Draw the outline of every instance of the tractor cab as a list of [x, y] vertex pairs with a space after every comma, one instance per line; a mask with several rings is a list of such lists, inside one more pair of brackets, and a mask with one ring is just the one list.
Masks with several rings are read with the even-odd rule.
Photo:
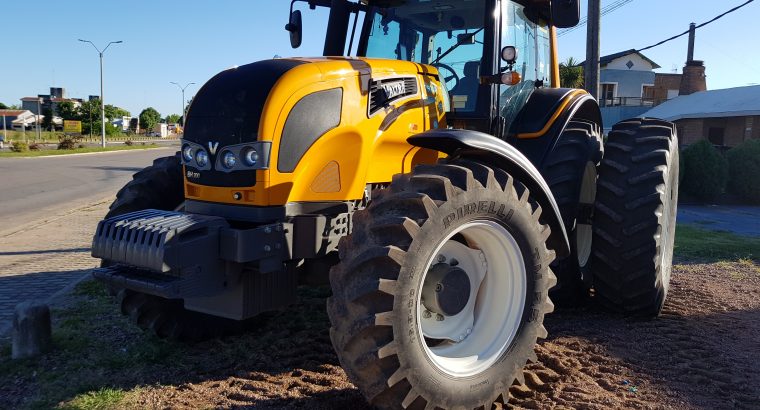
[[[433, 1], [415, 0], [349, 2], [339, 1], [307, 1], [311, 5], [330, 5], [331, 11], [325, 47], [325, 55], [347, 55], [353, 52], [360, 57], [410, 61], [435, 67], [444, 88], [448, 123], [456, 128], [477, 130], [504, 138], [533, 91], [540, 87], [559, 87], [558, 74], [550, 68], [556, 65], [556, 53], [551, 52], [556, 46], [555, 28], [575, 25], [578, 20], [579, 10], [577, 1], [553, 2], [551, 7], [549, 1], [518, 1], [504, 0], [470, 1], [444, 0]], [[300, 12], [296, 10], [297, 24], [288, 24], [288, 30], [300, 29]], [[353, 28], [347, 28], [350, 15], [354, 14]], [[346, 50], [346, 30], [351, 40]], [[354, 38], [358, 38], [357, 47], [353, 48]], [[363, 24], [356, 23], [363, 15]]]

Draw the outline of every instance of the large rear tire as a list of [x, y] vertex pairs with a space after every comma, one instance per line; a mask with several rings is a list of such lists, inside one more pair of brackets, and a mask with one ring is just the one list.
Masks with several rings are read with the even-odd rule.
[[674, 243], [678, 192], [679, 157], [677, 136], [673, 123], [654, 119], [631, 119], [615, 125], [609, 135], [604, 159], [600, 168], [595, 208], [592, 262], [591, 266], [596, 296], [600, 303], [616, 311], [647, 317], [657, 316], [662, 309], [669, 288]]
[[[129, 317], [135, 324], [159, 337], [183, 341], [193, 341], [206, 339], [238, 330], [243, 326], [241, 322], [191, 311], [184, 308], [182, 300], [170, 300], [126, 289], [110, 288], [110, 292], [118, 297], [122, 313]], [[184, 200], [182, 166], [178, 155], [155, 159], [153, 164], [134, 174], [133, 179], [124, 186], [117, 194], [107, 213], [106, 218], [146, 209], [173, 210], [181, 208]], [[102, 265], [107, 266], [111, 261], [103, 260]]]
[[537, 338], [546, 336], [542, 317], [553, 310], [547, 290], [557, 282], [549, 266], [555, 255], [545, 245], [551, 229], [539, 222], [541, 207], [531, 199], [527, 188], [504, 171], [456, 158], [433, 165], [416, 166], [412, 174], [397, 175], [388, 189], [376, 191], [367, 209], [355, 213], [352, 234], [340, 241], [341, 262], [330, 272], [333, 295], [328, 301], [332, 341], [341, 363], [351, 381], [360, 389], [371, 404], [384, 409], [409, 408], [417, 409], [490, 408], [494, 402], [507, 403], [509, 387], [516, 381], [522, 382], [522, 369], [528, 360], [536, 360], [534, 349]]
[[575, 120], [569, 123], [545, 162], [542, 172], [556, 200], [570, 240], [571, 255], [555, 262], [552, 266], [558, 280], [557, 285], [549, 291], [553, 302], [559, 306], [572, 306], [580, 304], [587, 299], [588, 293], [589, 264], [592, 240], [591, 210], [593, 209], [596, 193], [597, 168], [603, 156], [603, 144], [599, 125], [589, 121]]

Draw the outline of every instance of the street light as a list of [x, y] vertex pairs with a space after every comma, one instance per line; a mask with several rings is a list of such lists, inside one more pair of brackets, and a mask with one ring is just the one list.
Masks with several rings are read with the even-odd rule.
[[105, 115], [104, 110], [104, 102], [103, 79], [103, 55], [108, 48], [112, 44], [118, 44], [124, 42], [122, 41], [109, 42], [106, 46], [102, 51], [92, 42], [88, 40], [78, 39], [78, 41], [82, 42], [89, 43], [98, 51], [100, 60], [100, 90], [101, 112], [101, 144], [104, 149], [106, 146]]
[[174, 82], [169, 82], [172, 84], [176, 85], [181, 90], [182, 94], [182, 102], [181, 109], [183, 113], [182, 116], [182, 127], [184, 133], [184, 131], [186, 114], [185, 105], [185, 89], [189, 86], [195, 84], [194, 82], [191, 82], [187, 84], [183, 87], [178, 83]]

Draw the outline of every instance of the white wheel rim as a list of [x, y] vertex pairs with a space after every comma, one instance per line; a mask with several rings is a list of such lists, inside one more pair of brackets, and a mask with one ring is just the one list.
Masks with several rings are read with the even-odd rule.
[[[576, 224], [575, 235], [576, 250], [579, 267], [586, 267], [591, 254], [592, 242], [592, 226], [589, 224]], [[588, 162], [584, 170], [584, 174], [582, 180], [579, 199], [579, 203], [593, 206], [596, 194], [596, 179], [597, 181], [596, 167], [592, 162]]]
[[[519, 245], [511, 234], [501, 225], [493, 221], [483, 220], [464, 224], [449, 234], [437, 247], [426, 265], [423, 285], [431, 267], [443, 256], [449, 263], [453, 258], [459, 262], [458, 266], [465, 270], [470, 280], [472, 296], [463, 310], [454, 316], [445, 317], [440, 323], [434, 316], [425, 318], [423, 312], [428, 310], [422, 299], [422, 285], [417, 294], [417, 322], [421, 343], [429, 359], [442, 371], [456, 377], [466, 377], [478, 374], [489, 368], [508, 350], [516, 335], [522, 320], [527, 292], [527, 279], [524, 261]], [[458, 234], [464, 235], [469, 247], [451, 238]], [[429, 344], [425, 336], [434, 335], [443, 342]]]
[[666, 189], [663, 207], [665, 214], [661, 218], [665, 218], [661, 227], [660, 239], [660, 263], [661, 279], [665, 292], [667, 293], [671, 276], [673, 251], [677, 213], [678, 189], [678, 168], [679, 160], [677, 150], [671, 161], [671, 166], [669, 180], [665, 187]]

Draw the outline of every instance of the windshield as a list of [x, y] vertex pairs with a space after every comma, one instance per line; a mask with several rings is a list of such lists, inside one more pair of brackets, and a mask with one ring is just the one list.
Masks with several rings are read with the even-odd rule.
[[447, 87], [451, 100], [450, 109], [459, 112], [474, 111], [478, 94], [480, 69], [483, 53], [485, 10], [485, 2], [451, 2], [452, 5], [446, 4], [433, 6], [427, 1], [409, 1], [402, 6], [379, 9], [370, 16], [370, 25], [366, 43], [366, 57], [404, 60], [433, 65], [438, 68], [442, 81]]

